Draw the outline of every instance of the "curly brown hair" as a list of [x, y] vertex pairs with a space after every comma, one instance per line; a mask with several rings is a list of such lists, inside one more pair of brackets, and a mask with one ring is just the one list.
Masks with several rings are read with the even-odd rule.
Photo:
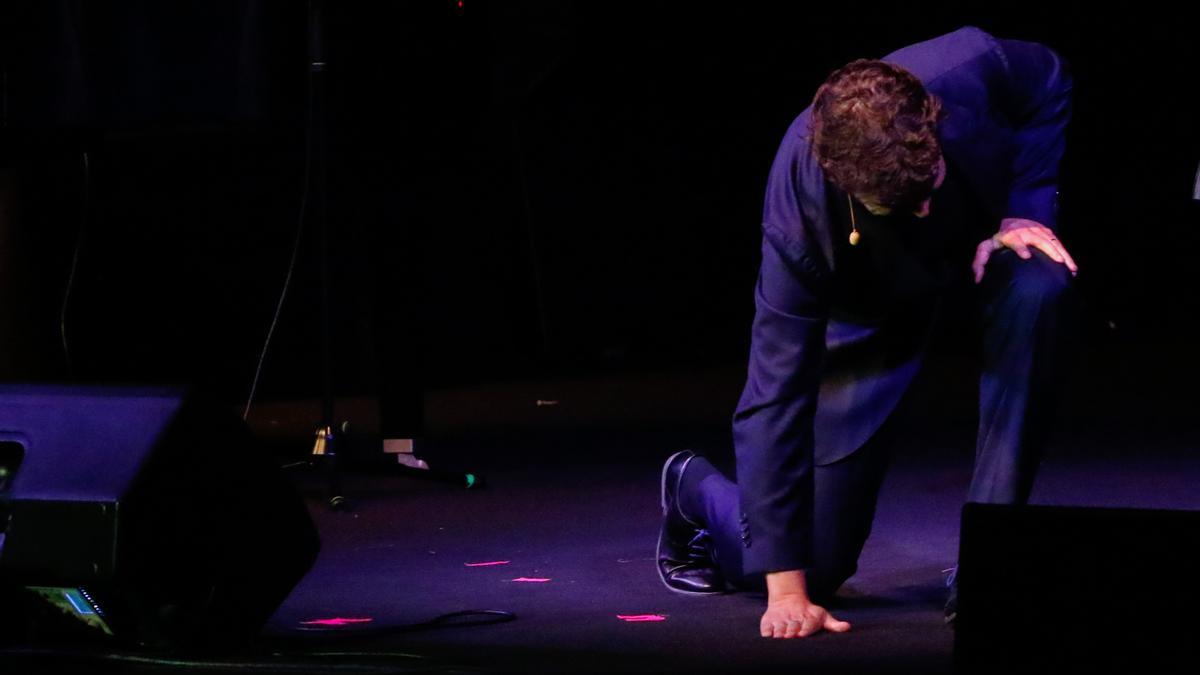
[[936, 133], [941, 111], [940, 101], [927, 91], [917, 77], [900, 67], [877, 60], [856, 60], [832, 73], [814, 97], [810, 129], [813, 150], [819, 164], [830, 181], [845, 192], [895, 210], [913, 208], [929, 197], [935, 184], [941, 159], [941, 149]]

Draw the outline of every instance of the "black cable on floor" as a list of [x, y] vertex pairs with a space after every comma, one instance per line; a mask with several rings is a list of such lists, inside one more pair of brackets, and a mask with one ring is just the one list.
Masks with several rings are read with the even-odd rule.
[[[127, 651], [30, 648], [0, 649], [0, 657], [53, 658], [195, 670], [242, 672], [247, 671], [306, 673], [315, 671], [357, 673], [430, 673], [471, 671], [434, 661], [420, 655], [386, 651], [307, 651], [299, 648], [291, 651], [274, 650], [257, 658], [211, 658], [152, 656]], [[516, 614], [502, 610], [466, 610], [444, 614], [427, 621], [413, 624], [366, 628], [326, 628], [300, 629], [275, 641], [297, 647], [307, 642], [321, 642], [334, 636], [341, 639], [373, 637], [435, 629], [470, 627], [506, 623], [516, 619]], [[412, 666], [397, 667], [395, 663], [381, 665], [362, 663], [330, 663], [330, 660], [402, 659], [413, 662]]]
[[[294, 629], [289, 639], [299, 639], [301, 635], [308, 637], [313, 635], [334, 636], [347, 638], [376, 637], [383, 635], [416, 632], [427, 630], [494, 625], [513, 621], [517, 618], [514, 613], [503, 610], [465, 610], [441, 615], [425, 622], [395, 626], [384, 626], [364, 628], [357, 627], [343, 628], [325, 628], [321, 627]], [[473, 619], [468, 617], [487, 617]]]
[[133, 666], [157, 666], [165, 668], [189, 670], [243, 672], [250, 671], [297, 673], [327, 672], [380, 674], [389, 673], [430, 673], [445, 672], [445, 666], [422, 662], [409, 667], [395, 664], [331, 663], [330, 660], [348, 657], [401, 659], [424, 662], [425, 657], [401, 653], [370, 653], [272, 654], [255, 660], [154, 657], [130, 652], [46, 649], [0, 649], [0, 657], [15, 657], [65, 659], [99, 663], [127, 664]]

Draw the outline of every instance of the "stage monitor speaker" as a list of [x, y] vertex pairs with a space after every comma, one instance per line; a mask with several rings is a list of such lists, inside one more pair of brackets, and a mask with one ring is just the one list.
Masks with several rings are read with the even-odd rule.
[[[307, 509], [274, 462], [232, 412], [176, 389], [0, 385], [0, 583], [9, 599], [0, 621], [15, 626], [0, 641], [59, 641], [89, 636], [115, 645], [174, 649], [230, 647], [250, 641], [315, 560], [320, 543]], [[12, 599], [22, 599], [20, 617]], [[72, 625], [68, 639], [60, 631]]]
[[968, 504], [963, 511], [958, 587], [958, 614], [955, 627], [955, 663], [959, 673], [1195, 672], [1200, 654], [1200, 557], [1195, 546], [1200, 539], [1200, 512], [1132, 509]]

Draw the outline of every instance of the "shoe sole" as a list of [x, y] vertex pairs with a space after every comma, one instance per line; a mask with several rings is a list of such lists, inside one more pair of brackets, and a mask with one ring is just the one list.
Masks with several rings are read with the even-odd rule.
[[[664, 463], [660, 478], [660, 505], [663, 518], [655, 553], [656, 571], [660, 580], [666, 588], [674, 593], [691, 596], [704, 596], [725, 594], [725, 590], [707, 591], [690, 591], [678, 589], [668, 584], [662, 572], [658, 567], [657, 562], [661, 556], [661, 544], [665, 533], [667, 510], [666, 489], [668, 469], [678, 456], [687, 453], [692, 454], [688, 461], [696, 457], [690, 450], [682, 450], [671, 455]], [[680, 473], [686, 470], [686, 462]], [[694, 524], [685, 517], [685, 521]]]

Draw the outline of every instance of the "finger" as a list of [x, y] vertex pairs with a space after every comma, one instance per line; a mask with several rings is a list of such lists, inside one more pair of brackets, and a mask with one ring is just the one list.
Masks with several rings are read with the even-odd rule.
[[760, 632], [763, 638], [769, 638], [774, 636], [775, 626], [778, 622], [771, 619], [769, 614], [764, 614], [760, 622]]
[[1077, 274], [1078, 268], [1074, 261], [1066, 251], [1065, 247], [1055, 238], [1052, 236], [1042, 241], [1037, 241], [1033, 242], [1034, 246], [1040, 250], [1053, 260], [1066, 266], [1073, 275]]
[[804, 626], [800, 627], [799, 638], [807, 638], [812, 634], [820, 632], [823, 627], [829, 614], [824, 608], [817, 608], [804, 616]]
[[1030, 259], [1032, 255], [1029, 250], [1028, 245], [1023, 241], [1015, 241], [1010, 244], [1007, 244], [1009, 248], [1015, 251], [1020, 258], [1025, 259]]
[[1062, 264], [1065, 262], [1054, 242], [1048, 239], [1033, 240], [1032, 245], [1056, 262]]
[[783, 638], [794, 638], [801, 631], [802, 625], [800, 621], [791, 620], [786, 623]]
[[1066, 265], [1073, 275], [1078, 273], [1078, 266], [1063, 244], [1055, 237], [1051, 235], [1051, 240], [1059, 252], [1062, 258], [1061, 262]]
[[845, 621], [838, 620], [830, 615], [825, 619], [824, 629], [828, 631], [840, 633], [849, 631], [851, 628], [851, 624]]
[[801, 629], [798, 634], [799, 637], [807, 637], [819, 631], [824, 624], [827, 614], [823, 609], [817, 613], [808, 615], [805, 618]]
[[974, 273], [975, 283], [979, 283], [983, 277], [985, 267], [994, 248], [990, 240], [986, 240], [977, 247], [976, 254], [972, 264], [972, 269]]

